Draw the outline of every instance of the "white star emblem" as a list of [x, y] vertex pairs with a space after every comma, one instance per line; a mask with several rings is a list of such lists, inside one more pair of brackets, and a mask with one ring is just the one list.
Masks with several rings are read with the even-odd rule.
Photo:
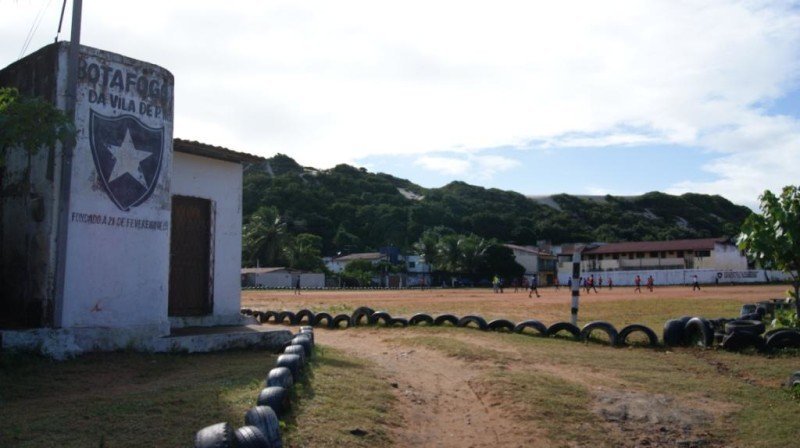
[[137, 150], [134, 145], [130, 136], [130, 132], [126, 128], [126, 133], [121, 146], [116, 146], [108, 145], [107, 148], [116, 160], [108, 181], [111, 182], [127, 173], [144, 186], [147, 187], [146, 181], [140, 167], [140, 162], [154, 154], [146, 151]]

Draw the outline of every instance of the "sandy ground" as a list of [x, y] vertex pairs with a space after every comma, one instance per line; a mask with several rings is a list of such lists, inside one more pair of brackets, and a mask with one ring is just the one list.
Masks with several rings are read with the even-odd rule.
[[[488, 319], [495, 318], [521, 319], [534, 317], [548, 324], [560, 320], [568, 320], [572, 292], [563, 287], [558, 290], [551, 288], [540, 288], [540, 297], [528, 298], [528, 292], [521, 290], [514, 292], [513, 288], [506, 288], [504, 294], [495, 294], [489, 289], [436, 289], [421, 291], [417, 290], [319, 291], [302, 291], [299, 296], [290, 291], [269, 291], [250, 290], [242, 293], [242, 307], [264, 310], [279, 310], [284, 309], [296, 311], [302, 308], [308, 308], [316, 312], [325, 311], [334, 314], [341, 312], [348, 313], [356, 307], [366, 305], [378, 310], [388, 310], [394, 315], [409, 317], [417, 312], [440, 313], [452, 312], [463, 315], [471, 313], [479, 314]], [[585, 309], [613, 306], [614, 301], [638, 301], [642, 303], [642, 314], [655, 307], [662, 299], [680, 299], [688, 301], [683, 308], [691, 313], [694, 304], [701, 307], [703, 302], [717, 300], [747, 303], [773, 298], [784, 297], [788, 286], [784, 285], [752, 286], [704, 286], [701, 291], [692, 291], [690, 287], [656, 287], [653, 292], [635, 293], [632, 287], [615, 287], [612, 291], [606, 288], [600, 289], [599, 293], [582, 291], [579, 304]], [[621, 325], [632, 322], [623, 322], [613, 319], [612, 323]]]
[[315, 333], [318, 343], [335, 347], [353, 356], [367, 359], [375, 363], [395, 392], [399, 404], [397, 408], [403, 424], [393, 427], [393, 437], [398, 446], [449, 447], [533, 446], [548, 447], [537, 435], [537, 431], [528, 425], [524, 430], [499, 407], [493, 404], [473, 386], [483, 367], [472, 363], [467, 363], [424, 348], [399, 345], [387, 340], [385, 331], [365, 330], [359, 332], [333, 331], [319, 331]]
[[[318, 342], [374, 362], [378, 373], [393, 389], [398, 401], [399, 424], [391, 426], [397, 446], [448, 447], [553, 446], [540, 422], [520, 421], [514, 410], [492, 396], [479, 380], [494, 365], [449, 357], [431, 349], [397, 342], [403, 338], [414, 337], [413, 329], [397, 329], [391, 332], [363, 328], [356, 331], [335, 331], [320, 329], [315, 334]], [[453, 312], [460, 315], [475, 313], [487, 318], [502, 317], [536, 316], [544, 321], [565, 320], [569, 312], [570, 290], [540, 289], [540, 298], [528, 298], [527, 292], [508, 290], [498, 295], [487, 289], [438, 289], [422, 291], [302, 291], [299, 296], [290, 291], [244, 291], [242, 306], [259, 310], [302, 309], [349, 314], [352, 308], [365, 305], [408, 317], [417, 312]], [[606, 421], [609, 437], [621, 441], [619, 446], [641, 446], [658, 447], [675, 446], [677, 440], [706, 437], [699, 428], [730, 411], [729, 404], [695, 401], [695, 409], [684, 409], [674, 397], [628, 392], [625, 384], [620, 383], [612, 389], [602, 390], [590, 389], [597, 395], [592, 409]], [[641, 301], [645, 310], [664, 299], [689, 300], [682, 305], [700, 304], [710, 300], [732, 301], [737, 304], [785, 296], [786, 285], [707, 287], [696, 293], [685, 287], [663, 287], [637, 294], [629, 287], [581, 295], [582, 306], [610, 305], [618, 301]], [[556, 364], [537, 363], [534, 369], [560, 377], [568, 376], [587, 386], [593, 384], [591, 369], [578, 375]], [[509, 369], [532, 369], [512, 347], [492, 346], [501, 351]], [[485, 333], [465, 331], [452, 337], [482, 346], [488, 346]]]

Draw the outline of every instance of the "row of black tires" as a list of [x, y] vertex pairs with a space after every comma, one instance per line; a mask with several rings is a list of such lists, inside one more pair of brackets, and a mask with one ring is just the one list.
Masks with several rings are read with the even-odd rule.
[[291, 389], [304, 373], [307, 363], [314, 352], [314, 336], [312, 326], [301, 327], [300, 333], [295, 336], [277, 359], [274, 368], [269, 371], [265, 383], [265, 387], [260, 392], [256, 401], [256, 406], [247, 411], [244, 420], [245, 426], [235, 429], [228, 423], [219, 423], [205, 427], [195, 434], [194, 448], [282, 448], [279, 419], [285, 416], [291, 409], [290, 394]]
[[589, 340], [595, 331], [600, 331], [606, 334], [610, 345], [627, 345], [629, 336], [634, 333], [643, 333], [647, 346], [658, 346], [658, 337], [654, 331], [646, 326], [637, 324], [625, 326], [620, 332], [611, 323], [600, 321], [591, 322], [580, 328], [568, 322], [559, 322], [549, 326], [535, 319], [526, 320], [516, 324], [506, 319], [498, 319], [487, 322], [482, 316], [472, 315], [460, 317], [450, 314], [445, 314], [434, 317], [424, 313], [416, 314], [410, 318], [393, 317], [387, 312], [374, 310], [368, 307], [359, 307], [351, 315], [343, 314], [333, 316], [326, 312], [317, 313], [304, 309], [295, 313], [290, 311], [255, 311], [243, 308], [242, 313], [254, 316], [264, 323], [299, 325], [305, 322], [314, 326], [335, 329], [367, 325], [381, 325], [387, 327], [400, 327], [424, 325], [431, 326], [442, 326], [446, 325], [465, 328], [474, 328], [485, 331], [498, 331], [525, 334], [532, 334], [547, 337], [565, 335], [576, 340]]
[[[547, 337], [566, 334], [577, 340], [588, 341], [596, 330], [605, 333], [609, 344], [613, 346], [629, 345], [629, 337], [636, 332], [644, 336], [644, 345], [653, 347], [659, 345], [659, 339], [655, 332], [647, 326], [639, 324], [629, 325], [618, 331], [612, 324], [602, 321], [591, 322], [580, 328], [568, 322], [558, 322], [548, 327], [540, 321], [533, 319], [515, 323], [505, 319], [487, 321], [480, 316], [472, 315], [461, 317], [445, 313], [436, 317], [423, 313], [416, 314], [410, 318], [392, 317], [388, 312], [376, 311], [368, 307], [359, 307], [351, 315], [341, 314], [334, 316], [326, 312], [315, 313], [305, 308], [295, 313], [290, 311], [255, 311], [243, 308], [242, 313], [255, 316], [263, 323], [269, 323], [298, 325], [304, 322], [310, 325], [332, 329], [352, 327], [362, 325], [381, 325], [387, 327], [401, 327], [421, 325], [436, 326], [446, 325], [475, 328], [486, 331], [503, 331], [517, 333], [531, 333]], [[665, 322], [662, 341], [664, 346], [687, 346], [696, 345], [704, 347], [720, 346], [725, 349], [736, 351], [752, 347], [760, 351], [790, 348], [800, 348], [800, 333], [796, 330], [773, 330], [763, 335], [765, 328], [762, 322], [749, 319], [707, 319], [687, 316]]]

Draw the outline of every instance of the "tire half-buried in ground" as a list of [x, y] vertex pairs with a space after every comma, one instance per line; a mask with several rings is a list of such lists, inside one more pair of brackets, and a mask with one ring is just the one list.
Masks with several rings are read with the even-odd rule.
[[573, 339], [579, 339], [581, 331], [578, 327], [568, 322], [557, 322], [550, 326], [546, 331], [545, 335], [549, 337], [553, 337], [557, 335], [562, 332], [567, 332], [571, 335]]
[[392, 316], [388, 312], [380, 311], [372, 314], [369, 318], [369, 325], [376, 325], [382, 321], [384, 326], [391, 326]]
[[349, 328], [352, 324], [352, 316], [344, 314], [340, 314], [335, 316], [331, 322], [330, 328], [335, 329], [345, 328]]
[[423, 313], [419, 313], [412, 316], [409, 320], [409, 325], [415, 326], [424, 323], [429, 326], [434, 325], [434, 319], [430, 315]]
[[580, 332], [580, 339], [583, 341], [588, 341], [593, 332], [598, 330], [604, 332], [608, 337], [609, 343], [612, 347], [617, 345], [618, 337], [618, 333], [615, 327], [610, 323], [603, 321], [592, 321], [594, 322], [587, 323]]
[[505, 330], [509, 332], [513, 332], [515, 328], [514, 323], [508, 320], [504, 319], [496, 319], [488, 322], [488, 329], [492, 331], [500, 331]]
[[547, 332], [547, 326], [541, 322], [534, 319], [533, 319], [520, 322], [514, 327], [513, 331], [516, 333], [524, 334], [525, 329], [530, 328], [538, 332], [538, 336], [545, 336]]
[[648, 341], [647, 346], [654, 347], [658, 345], [658, 338], [655, 332], [647, 326], [639, 324], [632, 324], [620, 329], [617, 340], [619, 345], [628, 345], [628, 338], [632, 333], [639, 332], [644, 334]]
[[434, 319], [434, 325], [441, 326], [447, 323], [451, 324], [453, 326], [457, 326], [459, 321], [458, 317], [454, 315], [450, 314], [444, 314], [439, 316]]
[[465, 316], [458, 320], [457, 326], [462, 328], [467, 327], [473, 324], [480, 330], [485, 331], [488, 329], [488, 325], [485, 319], [479, 316], [473, 315]]
[[376, 312], [371, 308], [362, 306], [353, 311], [351, 315], [351, 319], [350, 326], [358, 326], [362, 324], [368, 324], [370, 316]]

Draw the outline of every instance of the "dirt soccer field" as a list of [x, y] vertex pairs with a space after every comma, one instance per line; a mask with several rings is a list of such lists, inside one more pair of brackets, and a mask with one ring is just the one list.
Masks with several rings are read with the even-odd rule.
[[[293, 419], [286, 433], [289, 446], [439, 446], [444, 447], [535, 446], [539, 447], [640, 446], [775, 447], [798, 446], [800, 401], [780, 384], [800, 366], [797, 352], [767, 355], [686, 348], [671, 349], [615, 348], [602, 344], [446, 327], [360, 328], [315, 331], [321, 354], [308, 391], [301, 392]], [[570, 291], [543, 288], [538, 298], [508, 289], [502, 294], [476, 289], [455, 289], [416, 291], [303, 291], [299, 296], [290, 291], [244, 291], [242, 306], [254, 309], [349, 313], [362, 304], [406, 318], [420, 311], [432, 314], [480, 315], [487, 319], [506, 318], [514, 322], [535, 318], [547, 324], [569, 320]], [[742, 304], [784, 296], [786, 286], [725, 287], [705, 287], [697, 293], [686, 287], [668, 287], [636, 293], [629, 287], [581, 295], [579, 326], [593, 320], [607, 320], [619, 329], [630, 323], [644, 323], [660, 334], [665, 320], [686, 315], [712, 318], [736, 316]], [[321, 375], [337, 376], [347, 370], [348, 384], [322, 384]], [[369, 379], [371, 393], [359, 388], [359, 378]], [[362, 404], [350, 402], [356, 389]], [[352, 359], [352, 368], [341, 360]]]

